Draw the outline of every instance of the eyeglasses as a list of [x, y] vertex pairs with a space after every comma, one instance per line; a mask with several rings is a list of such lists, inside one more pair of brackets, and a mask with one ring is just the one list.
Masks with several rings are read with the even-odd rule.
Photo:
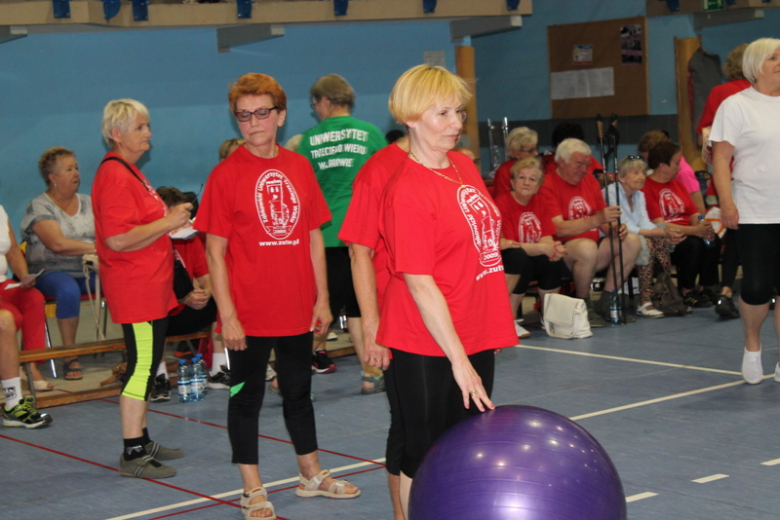
[[316, 103], [310, 103], [310, 105], [309, 105], [311, 109], [316, 111]]
[[631, 161], [640, 160], [644, 161], [644, 158], [638, 155], [629, 155], [625, 157], [625, 159]]
[[275, 106], [270, 108], [262, 107], [255, 110], [256, 111], [240, 110], [236, 111], [234, 114], [236, 118], [239, 122], [249, 122], [253, 114], [257, 120], [262, 120], [267, 119], [270, 115], [271, 111], [279, 108]]

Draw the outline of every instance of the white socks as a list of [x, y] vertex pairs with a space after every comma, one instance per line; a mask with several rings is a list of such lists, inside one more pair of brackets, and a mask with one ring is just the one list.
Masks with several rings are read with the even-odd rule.
[[163, 359], [158, 366], [157, 376], [161, 375], [165, 375], [165, 378], [168, 379], [168, 375], [165, 361]]
[[227, 365], [227, 357], [224, 352], [220, 353], [213, 352], [212, 356], [212, 360], [210, 372], [210, 375], [214, 375], [221, 371], [221, 365]]
[[6, 380], [2, 380], [2, 385], [6, 400], [5, 407], [8, 411], [18, 404], [22, 398], [22, 394], [21, 381], [20, 376]]

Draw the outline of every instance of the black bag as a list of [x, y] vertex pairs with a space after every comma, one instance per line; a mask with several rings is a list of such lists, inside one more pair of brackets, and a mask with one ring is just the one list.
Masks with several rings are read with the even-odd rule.
[[180, 258], [178, 254], [174, 250], [174, 270], [173, 285], [175, 295], [178, 300], [181, 300], [195, 289], [189, 274]]
[[687, 307], [673, 282], [670, 274], [667, 270], [657, 275], [656, 282], [651, 289], [651, 299], [654, 308], [664, 313], [665, 316], [684, 316], [687, 312]]

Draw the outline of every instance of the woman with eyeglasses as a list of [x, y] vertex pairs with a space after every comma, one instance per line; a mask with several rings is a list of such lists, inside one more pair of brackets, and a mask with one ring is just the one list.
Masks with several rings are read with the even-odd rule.
[[330, 214], [311, 167], [304, 157], [285, 149], [276, 142], [277, 131], [286, 120], [286, 93], [272, 77], [257, 73], [242, 75], [230, 88], [228, 99], [245, 143], [214, 168], [208, 180], [195, 225], [196, 229], [207, 233], [207, 259], [225, 347], [231, 350], [231, 384], [228, 408], [228, 431], [233, 452], [232, 462], [238, 465], [244, 489], [241, 501], [245, 518], [276, 518], [259, 473], [258, 440], [258, 419], [265, 391], [266, 367], [272, 348], [275, 352], [285, 421], [297, 457], [301, 479], [295, 494], [301, 497], [355, 498], [361, 492], [348, 482], [335, 480], [319, 465], [314, 413], [310, 398], [311, 380], [311, 348], [314, 334], [327, 330], [331, 320], [321, 225], [330, 220]]
[[538, 133], [527, 127], [519, 127], [514, 129], [508, 134], [505, 146], [509, 159], [498, 167], [493, 179], [493, 198], [495, 200], [504, 193], [508, 193], [512, 191], [512, 183], [510, 171], [513, 165], [520, 161], [529, 157], [538, 157]]
[[469, 416], [495, 407], [490, 399], [494, 373], [494, 349], [517, 345], [504, 277], [500, 251], [501, 217], [471, 159], [452, 150], [457, 143], [466, 115], [463, 107], [472, 95], [466, 82], [441, 67], [421, 65], [406, 71], [393, 86], [388, 105], [394, 119], [408, 128], [410, 151], [386, 186], [380, 208], [380, 232], [388, 248], [390, 279], [384, 296], [377, 342], [390, 348], [404, 438], [400, 483], [402, 505], [406, 514], [412, 480], [426, 451], [447, 428]]
[[95, 242], [100, 264], [100, 275], [112, 320], [122, 325], [127, 353], [127, 369], [120, 398], [120, 411], [124, 448], [119, 463], [120, 475], [144, 478], [161, 478], [174, 476], [177, 470], [160, 462], [181, 458], [184, 454], [183, 450], [166, 448], [151, 440], [147, 426], [147, 410], [156, 372], [163, 355], [168, 323], [168, 313], [178, 305], [173, 289], [173, 249], [169, 233], [183, 226], [190, 217], [191, 204], [182, 204], [169, 211], [136, 164], [150, 148], [151, 134], [148, 109], [135, 99], [111, 100], [104, 108], [101, 130], [106, 143], [113, 149], [104, 157], [97, 171], [92, 189], [92, 200], [95, 225]]

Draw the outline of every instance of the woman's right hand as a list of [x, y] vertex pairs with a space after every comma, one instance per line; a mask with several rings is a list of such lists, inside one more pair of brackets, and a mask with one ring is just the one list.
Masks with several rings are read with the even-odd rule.
[[667, 238], [671, 244], [675, 245], [680, 243], [686, 238], [682, 231], [678, 229], [674, 228], [667, 227], [664, 231]]
[[464, 407], [470, 409], [470, 400], [473, 400], [480, 412], [484, 412], [486, 408], [493, 410], [495, 406], [488, 396], [480, 377], [467, 357], [462, 363], [453, 363], [452, 368], [454, 378], [462, 392]]
[[224, 345], [227, 348], [231, 350], [244, 350], [247, 348], [244, 330], [239, 320], [235, 316], [228, 319], [222, 319], [222, 334]]
[[721, 213], [721, 220], [724, 226], [730, 229], [738, 230], [739, 214], [738, 209], [734, 203], [732, 202], [721, 201], [720, 205]]
[[193, 207], [192, 203], [184, 203], [172, 207], [166, 216], [168, 220], [171, 232], [186, 225], [189, 221]]

